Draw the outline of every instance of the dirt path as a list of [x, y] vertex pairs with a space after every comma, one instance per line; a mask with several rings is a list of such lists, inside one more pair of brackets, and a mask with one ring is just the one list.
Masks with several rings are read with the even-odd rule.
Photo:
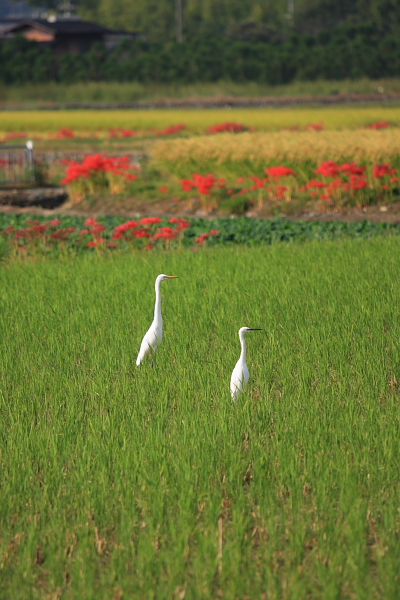
[[194, 108], [208, 109], [219, 108], [280, 107], [308, 105], [372, 104], [400, 102], [400, 93], [387, 94], [383, 93], [374, 93], [372, 94], [337, 94], [322, 96], [273, 96], [252, 98], [223, 96], [219, 97], [199, 97], [179, 99], [162, 99], [150, 101], [138, 101], [114, 103], [96, 102], [78, 103], [43, 103], [0, 105], [0, 111], [17, 110], [59, 110], [72, 109], [105, 110], [128, 109], [161, 109]]
[[[176, 204], [164, 200], [150, 205], [140, 204], [129, 210], [120, 210], [115, 212], [108, 210], [97, 211], [81, 210], [63, 206], [53, 209], [29, 206], [21, 207], [6, 205], [0, 205], [0, 213], [7, 214], [22, 214], [51, 217], [58, 215], [66, 215], [87, 217], [111, 216], [119, 216], [128, 219], [151, 215], [168, 218], [172, 216], [214, 218], [222, 215], [215, 213], [208, 215], [200, 211], [187, 211], [181, 203], [181, 209]], [[352, 209], [341, 213], [337, 212], [329, 213], [304, 212], [288, 216], [283, 214], [277, 216], [291, 220], [328, 221], [357, 222], [366, 220], [376, 222], [400, 223], [400, 201], [390, 206], [369, 207], [362, 210]], [[277, 217], [270, 215], [260, 215], [250, 210], [246, 215], [250, 218], [272, 219]]]

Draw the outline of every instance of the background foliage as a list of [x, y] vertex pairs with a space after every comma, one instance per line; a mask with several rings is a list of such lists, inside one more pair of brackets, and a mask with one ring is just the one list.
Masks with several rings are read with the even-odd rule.
[[[122, 6], [114, 20], [100, 3], [94, 16], [108, 25], [137, 29], [144, 33], [144, 38], [133, 42], [124, 42], [111, 52], [99, 45], [84, 55], [68, 54], [57, 58], [51, 49], [41, 49], [37, 43], [15, 38], [0, 45], [0, 81], [5, 84], [57, 81], [70, 84], [81, 81], [107, 81], [153, 83], [172, 83], [213, 82], [223, 80], [242, 82], [250, 81], [273, 85], [284, 84], [296, 80], [304, 81], [322, 79], [332, 80], [392, 77], [398, 76], [400, 69], [399, 9], [392, 8], [393, 19], [389, 25], [383, 17], [366, 20], [372, 9], [363, 13], [363, 21], [350, 15], [342, 21], [334, 13], [329, 23], [327, 17], [310, 31], [299, 22], [281, 23], [260, 13], [260, 20], [241, 20], [241, 15], [224, 18], [224, 11], [216, 12], [219, 3], [212, 4], [209, 18], [204, 8], [197, 18], [188, 19], [183, 44], [176, 43], [173, 13], [163, 12], [164, 20], [156, 18], [154, 29], [149, 15], [157, 16], [164, 3], [157, 2], [157, 10], [140, 13], [135, 2], [126, 16], [123, 0], [119, 0], [113, 7]], [[324, 12], [316, 8], [316, 14], [322, 16]], [[168, 2], [169, 9], [173, 9], [172, 2]], [[221, 19], [226, 23], [222, 28]]]

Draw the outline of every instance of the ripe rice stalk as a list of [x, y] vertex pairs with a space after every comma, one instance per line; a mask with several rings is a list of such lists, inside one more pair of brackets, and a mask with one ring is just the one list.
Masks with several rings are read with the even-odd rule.
[[226, 133], [214, 136], [202, 136], [176, 140], [159, 140], [152, 149], [153, 157], [164, 162], [177, 163], [215, 161], [216, 163], [250, 161], [260, 164], [278, 161], [335, 160], [350, 159], [358, 161], [386, 161], [398, 154], [400, 143], [400, 130], [395, 128], [377, 131], [364, 129], [353, 131], [290, 131], [234, 134]]

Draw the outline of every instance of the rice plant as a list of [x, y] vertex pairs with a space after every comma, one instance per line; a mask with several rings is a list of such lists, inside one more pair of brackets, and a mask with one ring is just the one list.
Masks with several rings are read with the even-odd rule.
[[[289, 598], [397, 598], [399, 586], [399, 388], [400, 286], [396, 275], [400, 266], [398, 238], [378, 238], [239, 248], [206, 248], [167, 253], [66, 257], [62, 260], [13, 261], [1, 267], [0, 438], [1, 459], [0, 530], [0, 596], [6, 598]], [[163, 292], [164, 339], [154, 361], [137, 368], [134, 360], [154, 307], [154, 278], [160, 273], [172, 273], [180, 278]], [[238, 329], [243, 326], [264, 328], [248, 342], [249, 385], [235, 404], [230, 401], [229, 378], [239, 354]]]

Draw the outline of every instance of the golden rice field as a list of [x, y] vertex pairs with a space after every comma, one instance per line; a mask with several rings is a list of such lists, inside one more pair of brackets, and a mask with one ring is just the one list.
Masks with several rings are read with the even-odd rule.
[[395, 125], [400, 126], [400, 106], [383, 105], [374, 107], [356, 106], [326, 107], [264, 108], [223, 109], [141, 110], [55, 110], [0, 111], [0, 134], [12, 131], [26, 132], [29, 134], [51, 132], [67, 127], [82, 134], [119, 127], [142, 130], [154, 128], [158, 129], [181, 123], [186, 124], [188, 133], [203, 133], [207, 127], [226, 121], [233, 121], [259, 130], [272, 131], [293, 127], [306, 128], [309, 124], [322, 123], [324, 130], [356, 129], [377, 121], [386, 120]]
[[303, 161], [309, 159], [317, 162], [325, 159], [340, 160], [347, 158], [359, 161], [369, 161], [376, 162], [388, 160], [399, 153], [400, 143], [400, 128], [377, 130], [360, 129], [355, 131], [288, 131], [230, 134], [226, 133], [213, 136], [200, 136], [183, 139], [160, 140], [153, 145], [152, 154], [154, 158], [174, 163], [214, 161], [218, 163], [249, 161], [262, 164], [266, 161]]

